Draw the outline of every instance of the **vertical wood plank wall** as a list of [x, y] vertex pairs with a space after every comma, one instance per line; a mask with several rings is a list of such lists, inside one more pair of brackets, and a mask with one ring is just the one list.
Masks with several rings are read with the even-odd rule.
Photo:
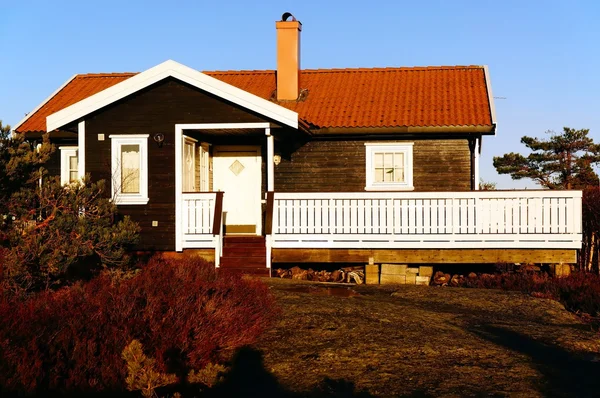
[[[366, 157], [365, 142], [375, 142], [375, 140], [321, 140], [308, 142], [288, 157], [282, 155], [282, 161], [275, 169], [275, 187], [277, 192], [364, 192], [366, 180]], [[426, 139], [405, 141], [414, 143], [413, 150], [414, 183], [415, 191], [468, 191], [471, 187], [470, 151], [467, 138], [449, 139]], [[387, 139], [380, 142], [402, 142], [401, 140]]]
[[[110, 134], [149, 134], [148, 150], [149, 166], [148, 179], [149, 201], [147, 205], [119, 205], [120, 213], [128, 215], [141, 226], [141, 241], [138, 247], [141, 250], [175, 250], [175, 225], [174, 126], [178, 123], [210, 123], [265, 122], [262, 118], [239, 107], [173, 79], [166, 79], [103, 109], [86, 118], [86, 172], [90, 173], [93, 181], [105, 179], [110, 187], [111, 171]], [[151, 139], [155, 133], [162, 133], [166, 137], [161, 148]], [[104, 141], [99, 141], [98, 134], [104, 134]], [[158, 227], [152, 227], [152, 221], [158, 221]]]

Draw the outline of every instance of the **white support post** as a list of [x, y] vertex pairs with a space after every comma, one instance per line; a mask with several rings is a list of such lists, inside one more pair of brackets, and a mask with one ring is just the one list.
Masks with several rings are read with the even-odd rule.
[[267, 269], [271, 269], [272, 261], [272, 235], [268, 235], [265, 240], [266, 248], [266, 267]]
[[479, 185], [480, 177], [480, 169], [479, 165], [480, 159], [480, 145], [481, 138], [476, 138], [475, 140], [474, 157], [475, 155], [474, 168], [475, 168], [474, 173], [475, 182], [474, 186], [475, 190], [479, 190], [480, 189]]
[[267, 137], [267, 186], [267, 191], [274, 191], [274, 138], [271, 134], [269, 127], [265, 128], [265, 133]]
[[78, 160], [78, 177], [81, 181], [85, 176], [85, 120], [78, 123], [78, 154], [77, 152]]
[[183, 143], [183, 128], [176, 124], [175, 129], [175, 196], [175, 250], [179, 252], [183, 251], [182, 211], [182, 175], [183, 169], [182, 165]]

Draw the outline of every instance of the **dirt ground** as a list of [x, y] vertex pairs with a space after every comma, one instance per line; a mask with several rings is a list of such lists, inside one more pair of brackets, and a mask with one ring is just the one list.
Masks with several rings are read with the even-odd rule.
[[391, 287], [355, 285], [351, 289], [359, 295], [344, 297], [330, 293], [348, 295], [348, 285], [331, 290], [332, 285], [277, 279], [265, 280], [276, 297], [282, 311], [279, 321], [252, 349], [253, 360], [246, 364], [256, 370], [245, 376], [254, 378], [254, 384], [269, 385], [261, 394], [277, 391], [296, 396], [386, 396], [439, 397], [487, 396], [534, 397], [567, 396], [579, 397], [600, 396], [600, 335], [562, 307], [558, 302], [506, 291], [414, 286], [406, 285]]

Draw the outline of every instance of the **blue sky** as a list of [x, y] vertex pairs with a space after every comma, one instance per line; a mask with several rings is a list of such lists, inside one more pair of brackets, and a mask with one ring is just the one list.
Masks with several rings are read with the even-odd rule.
[[0, 67], [0, 119], [12, 126], [75, 73], [141, 71], [170, 58], [199, 70], [275, 69], [275, 23], [284, 11], [290, 11], [303, 23], [302, 42], [302, 68], [321, 68], [488, 64], [490, 69], [494, 95], [504, 99], [496, 99], [498, 125], [497, 136], [484, 139], [481, 172], [484, 180], [498, 182], [498, 188], [536, 187], [531, 182], [511, 180], [509, 176], [498, 176], [492, 165], [492, 157], [525, 149], [519, 142], [522, 135], [542, 136], [546, 130], [560, 131], [563, 127], [588, 128], [597, 143], [600, 139], [600, 1], [556, 1], [470, 0], [414, 2], [410, 1], [265, 0], [261, 1], [128, 1], [25, 1], [0, 0], [0, 47], [3, 57]]

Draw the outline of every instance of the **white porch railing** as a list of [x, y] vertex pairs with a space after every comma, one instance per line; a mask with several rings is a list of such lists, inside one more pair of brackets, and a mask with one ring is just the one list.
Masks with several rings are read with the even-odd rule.
[[222, 192], [208, 192], [204, 193], [182, 193], [182, 226], [181, 224], [183, 239], [182, 248], [215, 248], [215, 264], [218, 268], [220, 259], [222, 255], [223, 230], [222, 221]]
[[581, 191], [489, 191], [408, 193], [396, 192], [324, 193], [274, 193], [273, 200], [272, 233], [268, 240], [272, 248], [505, 248], [564, 248], [577, 249], [581, 247]]

